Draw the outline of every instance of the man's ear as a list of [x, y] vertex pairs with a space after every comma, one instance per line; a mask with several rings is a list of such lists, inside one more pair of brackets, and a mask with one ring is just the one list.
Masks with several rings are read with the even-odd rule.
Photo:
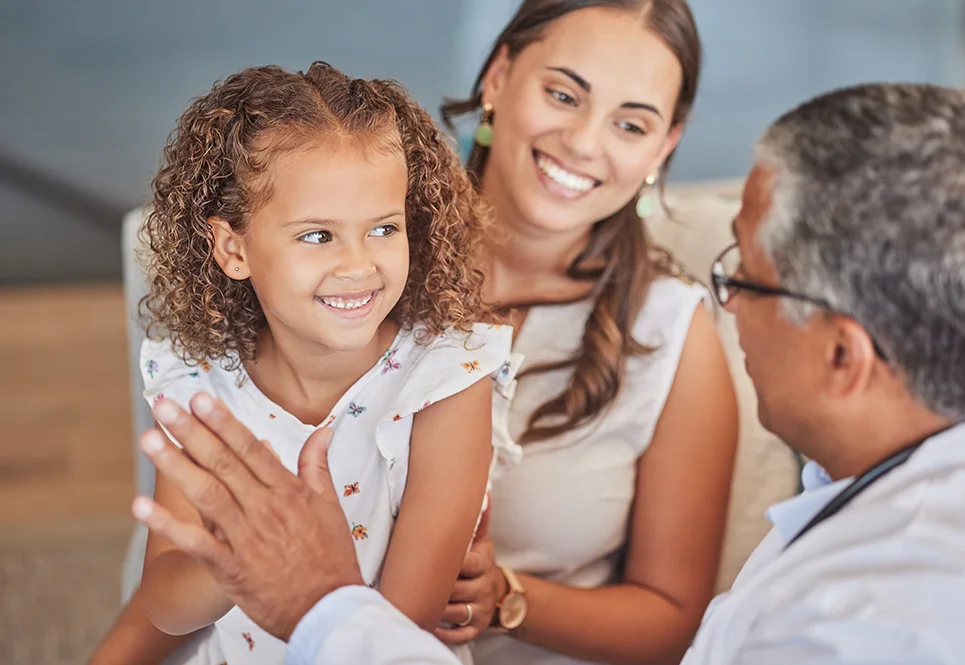
[[211, 227], [214, 240], [214, 249], [213, 253], [215, 260], [229, 278], [237, 280], [243, 280], [250, 277], [245, 252], [244, 244], [239, 234], [235, 232], [227, 221], [217, 217], [210, 217], [207, 221]]
[[852, 319], [842, 316], [835, 316], [831, 322], [831, 334], [828, 345], [827, 361], [829, 365], [830, 389], [833, 395], [842, 397], [853, 394], [865, 388], [871, 379], [877, 358], [871, 338], [865, 329]]

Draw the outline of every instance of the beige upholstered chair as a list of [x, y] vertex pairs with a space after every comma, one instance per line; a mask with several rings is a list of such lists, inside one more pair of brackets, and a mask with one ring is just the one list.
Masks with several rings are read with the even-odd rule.
[[[718, 326], [736, 388], [740, 407], [740, 438], [738, 458], [733, 484], [726, 540], [718, 581], [719, 592], [729, 587], [745, 560], [770, 528], [764, 514], [768, 506], [793, 495], [798, 489], [799, 469], [797, 459], [781, 441], [762, 428], [757, 417], [757, 399], [743, 362], [743, 355], [732, 316], [724, 311], [718, 311]], [[660, 214], [648, 222], [652, 239], [671, 251], [682, 266], [692, 275], [708, 284], [711, 263], [724, 248], [733, 242], [731, 223], [740, 206], [741, 181], [723, 181], [683, 185], [668, 189], [667, 202], [672, 218]]]

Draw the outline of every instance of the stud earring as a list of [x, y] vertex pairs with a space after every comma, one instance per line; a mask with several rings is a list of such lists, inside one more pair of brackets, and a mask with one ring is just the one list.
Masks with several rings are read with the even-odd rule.
[[234, 269], [235, 272], [237, 272], [241, 269], [240, 268], [236, 266]]
[[636, 205], [636, 214], [641, 219], [646, 219], [653, 214], [654, 208], [652, 194], [652, 190], [657, 180], [656, 174], [651, 174], [646, 179], [644, 185], [641, 189]]
[[492, 125], [492, 118], [493, 112], [491, 104], [487, 102], [482, 105], [482, 114], [480, 119], [480, 123], [474, 134], [474, 140], [476, 144], [482, 147], [487, 148], [491, 145], [493, 128]]

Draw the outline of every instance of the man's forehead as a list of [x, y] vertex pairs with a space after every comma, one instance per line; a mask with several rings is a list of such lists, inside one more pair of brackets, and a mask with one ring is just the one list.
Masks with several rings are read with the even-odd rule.
[[741, 208], [733, 222], [732, 229], [735, 238], [739, 241], [743, 240], [746, 233], [754, 231], [770, 210], [772, 199], [772, 188], [773, 172], [763, 164], [757, 163], [750, 172], [744, 186], [741, 202]]

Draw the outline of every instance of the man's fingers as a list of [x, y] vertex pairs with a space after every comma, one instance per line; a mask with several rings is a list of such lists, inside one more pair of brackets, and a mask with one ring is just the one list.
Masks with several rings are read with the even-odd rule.
[[227, 543], [227, 539], [222, 530], [214, 522], [202, 515], [201, 518], [203, 527], [218, 540], [223, 543]]
[[185, 496], [203, 516], [228, 531], [227, 525], [236, 524], [241, 516], [241, 509], [228, 489], [217, 479], [188, 458], [184, 453], [173, 446], [160, 431], [153, 429], [142, 434], [140, 440], [141, 449], [149, 456], [159, 472], [168, 478]]
[[464, 627], [448, 628], [439, 628], [435, 629], [434, 634], [439, 640], [448, 645], [459, 645], [467, 643], [479, 636], [480, 630], [472, 625]]
[[223, 445], [227, 446], [244, 464], [245, 469], [267, 486], [277, 486], [290, 479], [292, 474], [285, 468], [277, 454], [262, 441], [256, 438], [231, 412], [224, 403], [205, 393], [199, 393], [192, 398], [190, 404], [193, 413], [203, 425], [207, 427]]
[[315, 431], [306, 442], [300, 453], [298, 463], [298, 475], [312, 490], [319, 494], [331, 493], [336, 497], [328, 461], [328, 456], [333, 434], [332, 430], [326, 426]]
[[150, 529], [170, 542], [179, 549], [194, 557], [213, 570], [222, 570], [225, 566], [226, 558], [231, 556], [230, 548], [201, 526], [179, 520], [164, 508], [152, 500], [145, 497], [137, 497], [132, 504], [132, 514]]
[[222, 483], [231, 490], [233, 494], [241, 500], [261, 486], [231, 448], [194, 415], [184, 410], [172, 400], [160, 399], [153, 409], [153, 413], [157, 421], [167, 429], [197, 464], [206, 469]]

